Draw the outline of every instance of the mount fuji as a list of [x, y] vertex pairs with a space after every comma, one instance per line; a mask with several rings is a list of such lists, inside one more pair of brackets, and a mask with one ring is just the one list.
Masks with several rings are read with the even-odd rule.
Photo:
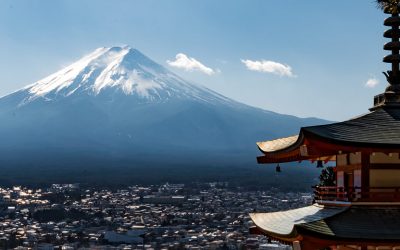
[[45, 78], [4, 97], [0, 98], [0, 166], [22, 167], [29, 169], [46, 166], [49, 171], [64, 168], [68, 169], [113, 167], [162, 166], [166, 168], [179, 165], [186, 166], [229, 166], [254, 164], [258, 152], [254, 143], [259, 140], [278, 137], [297, 133], [301, 126], [324, 123], [324, 121], [313, 118], [304, 119], [255, 108], [235, 101], [200, 85], [188, 82], [150, 59], [137, 50], [127, 47], [100, 48], [67, 67]]

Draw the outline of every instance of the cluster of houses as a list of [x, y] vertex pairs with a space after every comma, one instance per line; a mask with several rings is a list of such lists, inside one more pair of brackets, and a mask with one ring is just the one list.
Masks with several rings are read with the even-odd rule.
[[169, 184], [158, 186], [133, 186], [122, 190], [98, 189], [81, 189], [78, 184], [57, 185], [44, 189], [31, 189], [20, 187], [0, 188], [0, 248], [39, 249], [89, 249], [94, 247], [98, 249], [224, 249], [286, 249], [285, 247], [262, 236], [249, 235], [249, 228], [253, 225], [248, 214], [256, 209], [260, 211], [273, 211], [298, 207], [311, 202], [310, 194], [292, 193], [280, 193], [275, 190], [259, 191], [232, 190], [214, 183], [207, 183], [197, 187], [187, 187], [183, 185]]

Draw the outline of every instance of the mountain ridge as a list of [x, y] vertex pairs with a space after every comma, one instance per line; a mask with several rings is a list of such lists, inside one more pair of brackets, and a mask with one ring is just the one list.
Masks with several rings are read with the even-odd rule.
[[0, 165], [28, 168], [75, 169], [86, 167], [136, 168], [146, 166], [163, 166], [167, 169], [177, 166], [197, 167], [202, 166], [234, 166], [238, 167], [249, 166], [255, 167], [255, 157], [259, 154], [255, 142], [266, 139], [272, 139], [297, 133], [301, 126], [326, 123], [326, 121], [315, 118], [299, 118], [294, 116], [280, 114], [240, 103], [199, 85], [188, 82], [158, 64], [136, 50], [129, 47], [101, 48], [59, 71], [0, 99], [0, 143]]

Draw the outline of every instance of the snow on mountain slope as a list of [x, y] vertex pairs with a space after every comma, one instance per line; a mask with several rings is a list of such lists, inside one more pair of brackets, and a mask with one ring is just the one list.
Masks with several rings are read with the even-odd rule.
[[186, 81], [151, 60], [137, 50], [126, 46], [122, 47], [100, 48], [65, 68], [35, 83], [22, 89], [29, 92], [28, 97], [24, 99], [23, 104], [27, 103], [38, 98], [44, 98], [47, 100], [56, 100], [57, 98], [78, 95], [83, 93], [96, 96], [105, 90], [110, 90], [121, 93], [125, 95], [133, 95], [146, 102], [161, 102], [166, 101], [172, 98], [191, 99], [208, 102], [232, 102], [232, 101], [206, 88]]
[[206, 88], [186, 81], [174, 74], [136, 50], [129, 47], [114, 47], [98, 49], [62, 70], [9, 95], [0, 98], [0, 165], [30, 166], [30, 165], [93, 166], [115, 162], [131, 165], [139, 164], [186, 164], [194, 159], [197, 165], [218, 164], [227, 165], [243, 163], [254, 164], [257, 153], [256, 141], [284, 136], [297, 133], [301, 126], [319, 124], [324, 121], [316, 119], [303, 119], [292, 116], [279, 114], [253, 107], [234, 101]]

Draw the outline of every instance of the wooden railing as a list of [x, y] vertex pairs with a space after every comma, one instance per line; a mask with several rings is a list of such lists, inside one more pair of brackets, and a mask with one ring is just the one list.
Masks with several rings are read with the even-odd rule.
[[367, 187], [369, 188], [361, 187], [340, 187], [314, 186], [314, 192], [315, 200], [330, 201], [359, 202], [400, 202], [400, 187]]

